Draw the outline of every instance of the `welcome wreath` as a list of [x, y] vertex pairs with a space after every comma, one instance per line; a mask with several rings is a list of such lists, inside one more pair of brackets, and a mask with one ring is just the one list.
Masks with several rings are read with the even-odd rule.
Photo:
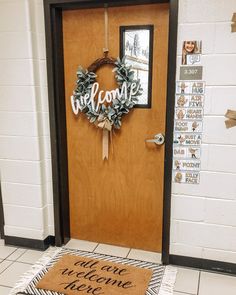
[[[95, 61], [89, 68], [85, 70], [80, 66], [77, 72], [77, 86], [71, 97], [71, 103], [73, 111], [76, 115], [80, 112], [85, 114], [90, 122], [95, 124], [99, 128], [103, 129], [103, 159], [108, 159], [109, 131], [111, 136], [112, 127], [119, 130], [122, 124], [121, 120], [123, 115], [128, 114], [138, 101], [138, 97], [142, 94], [142, 90], [140, 80], [135, 78], [135, 72], [133, 71], [131, 66], [125, 63], [125, 57], [121, 61], [120, 58], [114, 59], [106, 56]], [[97, 76], [95, 72], [99, 68], [105, 64], [109, 64], [114, 66], [113, 72], [115, 73], [115, 78], [119, 88], [109, 91], [99, 90], [99, 84], [96, 80]]]
[[[89, 68], [85, 70], [80, 66], [77, 72], [77, 86], [71, 97], [72, 108], [75, 114], [81, 112], [85, 114], [91, 123], [95, 123], [98, 127], [108, 129], [110, 132], [113, 126], [116, 129], [120, 129], [121, 125], [122, 116], [128, 113], [135, 105], [138, 101], [138, 97], [142, 94], [142, 90], [140, 80], [134, 77], [135, 73], [130, 65], [126, 65], [124, 57], [121, 61], [120, 58], [115, 59], [107, 58], [101, 58], [103, 59], [96, 60]], [[107, 63], [115, 65], [113, 71], [115, 74], [115, 78], [118, 85], [117, 89], [109, 91], [99, 91], [99, 85], [96, 81], [97, 76], [95, 73], [98, 68]]]

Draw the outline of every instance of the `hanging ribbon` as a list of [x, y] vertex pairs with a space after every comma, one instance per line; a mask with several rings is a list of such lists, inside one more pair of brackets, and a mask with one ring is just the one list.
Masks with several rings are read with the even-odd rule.
[[109, 135], [112, 136], [111, 134], [112, 126], [109, 120], [107, 118], [100, 121], [97, 126], [102, 129], [103, 129], [103, 135], [102, 152], [102, 156], [103, 160], [107, 159], [108, 161], [109, 149]]
[[227, 129], [236, 126], [236, 111], [231, 110], [227, 110], [226, 114], [225, 115], [226, 119], [227, 118], [229, 119], [225, 121], [225, 124]]
[[103, 141], [102, 145], [103, 147], [102, 156], [103, 160], [107, 160], [106, 159], [108, 160], [109, 152], [109, 131], [107, 129], [103, 129]]
[[109, 41], [108, 39], [109, 39], [108, 22], [108, 8], [107, 4], [105, 4], [104, 15], [104, 23], [105, 35], [104, 39], [105, 38], [104, 42], [105, 46], [103, 49], [104, 54], [107, 55], [109, 51], [108, 45]]
[[[103, 129], [102, 151], [102, 156], [103, 160], [108, 160], [109, 152], [109, 133], [111, 137], [111, 134], [112, 126], [110, 122], [107, 118], [103, 119], [101, 118], [99, 124], [98, 122], [98, 127], [102, 129]], [[105, 57], [107, 57], [109, 50], [108, 45], [109, 41], [108, 20], [108, 9], [107, 4], [105, 4], [104, 15], [104, 34], [105, 32], [104, 40], [105, 48], [104, 46], [103, 50]]]

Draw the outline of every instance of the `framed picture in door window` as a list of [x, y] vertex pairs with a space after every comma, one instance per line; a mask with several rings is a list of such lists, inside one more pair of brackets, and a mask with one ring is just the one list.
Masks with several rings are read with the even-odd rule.
[[151, 108], [152, 84], [152, 74], [153, 52], [153, 37], [154, 25], [145, 25], [139, 26], [133, 25], [135, 26], [120, 26], [120, 56], [122, 59], [125, 55], [126, 63], [131, 65], [135, 73], [135, 77], [140, 80], [143, 91], [143, 95], [139, 96], [139, 100], [135, 107], [138, 108]]

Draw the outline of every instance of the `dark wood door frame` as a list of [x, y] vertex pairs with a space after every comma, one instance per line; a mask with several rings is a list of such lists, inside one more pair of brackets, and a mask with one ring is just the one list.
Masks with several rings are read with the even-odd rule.
[[49, 107], [52, 160], [53, 184], [54, 210], [55, 234], [55, 240], [57, 247], [65, 244], [70, 238], [69, 205], [68, 174], [67, 144], [66, 127], [65, 97], [64, 80], [63, 47], [62, 14], [62, 10], [102, 7], [106, 4], [109, 6], [120, 6], [159, 3], [170, 3], [169, 34], [168, 69], [166, 120], [165, 166], [164, 171], [164, 198], [163, 221], [163, 235], [162, 258], [164, 265], [169, 263], [170, 218], [171, 196], [172, 168], [172, 150], [173, 136], [174, 114], [175, 90], [176, 61], [177, 39], [178, 15], [178, 0], [121, 0], [117, 1], [111, 0], [104, 1], [98, 0], [44, 0], [45, 25], [46, 31], [47, 68], [48, 78]]

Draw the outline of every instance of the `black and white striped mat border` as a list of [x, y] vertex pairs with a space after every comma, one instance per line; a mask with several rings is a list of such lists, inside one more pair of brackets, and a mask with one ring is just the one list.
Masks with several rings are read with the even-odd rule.
[[23, 276], [10, 293], [10, 295], [22, 294], [29, 295], [62, 295], [64, 294], [56, 292], [39, 289], [35, 287], [39, 281], [58, 260], [64, 255], [70, 254], [93, 258], [130, 265], [142, 268], [153, 269], [153, 274], [147, 290], [145, 295], [172, 295], [176, 274], [176, 268], [169, 266], [165, 266], [158, 264], [125, 258], [118, 257], [107, 255], [78, 250], [63, 248], [51, 248], [46, 252], [38, 262], [34, 265], [30, 271], [23, 275]]

